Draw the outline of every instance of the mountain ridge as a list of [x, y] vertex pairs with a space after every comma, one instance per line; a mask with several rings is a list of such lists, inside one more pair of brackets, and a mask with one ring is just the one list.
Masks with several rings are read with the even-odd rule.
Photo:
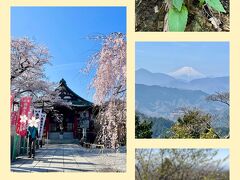
[[163, 87], [155, 85], [151, 86], [146, 85], [142, 84], [136, 84], [135, 88], [136, 90], [136, 110], [145, 114], [149, 116], [158, 117], [162, 117], [174, 121], [181, 115], [181, 108], [196, 108], [201, 109], [207, 112], [212, 112], [213, 114], [217, 112], [225, 110], [227, 107], [222, 104], [217, 102], [207, 101], [206, 98], [209, 94], [206, 93], [200, 90], [185, 90], [174, 88]]
[[194, 79], [190, 81], [187, 82], [183, 80], [177, 79], [167, 74], [163, 73], [152, 73], [152, 72], [142, 68], [136, 71], [136, 84], [155, 85], [172, 88], [184, 89], [193, 90], [201, 90], [209, 94], [211, 94], [217, 92], [229, 91], [229, 76], [215, 77], [206, 77], [198, 79]]

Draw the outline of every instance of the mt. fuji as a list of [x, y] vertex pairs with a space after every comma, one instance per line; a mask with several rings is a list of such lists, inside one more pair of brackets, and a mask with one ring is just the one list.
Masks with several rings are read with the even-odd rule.
[[170, 74], [158, 73], [153, 73], [148, 70], [144, 69], [138, 69], [136, 72], [136, 84], [142, 84], [150, 86], [155, 85], [163, 87], [175, 88], [189, 90], [200, 90], [209, 94], [211, 94], [217, 92], [229, 91], [229, 78], [228, 76], [218, 77], [205, 77], [207, 76], [190, 67], [186, 67], [178, 70]]
[[177, 79], [181, 79], [186, 81], [190, 81], [194, 79], [198, 79], [206, 77], [206, 76], [192, 67], [184, 66], [186, 67], [183, 67], [179, 69], [176, 70], [176, 71], [168, 73], [168, 75], [169, 75]]

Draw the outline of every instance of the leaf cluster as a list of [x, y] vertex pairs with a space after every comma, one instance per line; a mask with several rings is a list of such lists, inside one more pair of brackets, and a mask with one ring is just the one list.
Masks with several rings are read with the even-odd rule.
[[[167, 1], [169, 9], [167, 14], [168, 20], [168, 27], [169, 31], [173, 31], [180, 32], [184, 31], [186, 27], [188, 19], [188, 15], [192, 1], [190, 0], [169, 0]], [[225, 13], [227, 13], [226, 12], [223, 6], [220, 1], [221, 0], [199, 0], [199, 6], [202, 6], [206, 4], [209, 8], [210, 7], [218, 12]]]

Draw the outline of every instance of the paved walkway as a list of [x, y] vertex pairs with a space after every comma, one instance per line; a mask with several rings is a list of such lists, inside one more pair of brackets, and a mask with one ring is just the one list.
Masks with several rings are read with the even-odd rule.
[[40, 149], [36, 151], [35, 159], [30, 159], [26, 157], [19, 157], [16, 161], [12, 162], [11, 167], [11, 171], [16, 172], [77, 172], [75, 171], [82, 172], [113, 172], [117, 171], [118, 172], [122, 172], [126, 171], [126, 152], [120, 152], [116, 153], [108, 150], [108, 152], [104, 151], [103, 153], [98, 150], [100, 149], [87, 149], [75, 144], [49, 144]]

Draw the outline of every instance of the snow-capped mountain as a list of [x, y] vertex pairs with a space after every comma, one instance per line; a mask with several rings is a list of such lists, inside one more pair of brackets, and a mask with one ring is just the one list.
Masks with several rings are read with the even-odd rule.
[[[189, 90], [200, 90], [209, 94], [212, 94], [216, 92], [220, 92], [229, 91], [229, 78], [228, 76], [218, 77], [208, 77], [198, 78], [196, 77], [203, 76], [205, 75], [195, 75], [187, 78], [189, 79], [193, 79], [188, 81], [180, 79], [173, 77], [168, 74], [160, 73], [153, 73], [145, 69], [140, 69], [136, 71], [136, 79], [135, 83], [138, 84], [142, 84], [151, 86], [153, 85], [157, 85], [163, 87], [175, 88]], [[190, 73], [193, 74], [197, 74], [195, 73]]]
[[192, 67], [187, 67], [187, 66], [176, 70], [176, 71], [168, 73], [168, 75], [169, 75], [177, 79], [181, 79], [186, 81], [190, 81], [194, 79], [198, 79], [206, 77], [206, 76]]

